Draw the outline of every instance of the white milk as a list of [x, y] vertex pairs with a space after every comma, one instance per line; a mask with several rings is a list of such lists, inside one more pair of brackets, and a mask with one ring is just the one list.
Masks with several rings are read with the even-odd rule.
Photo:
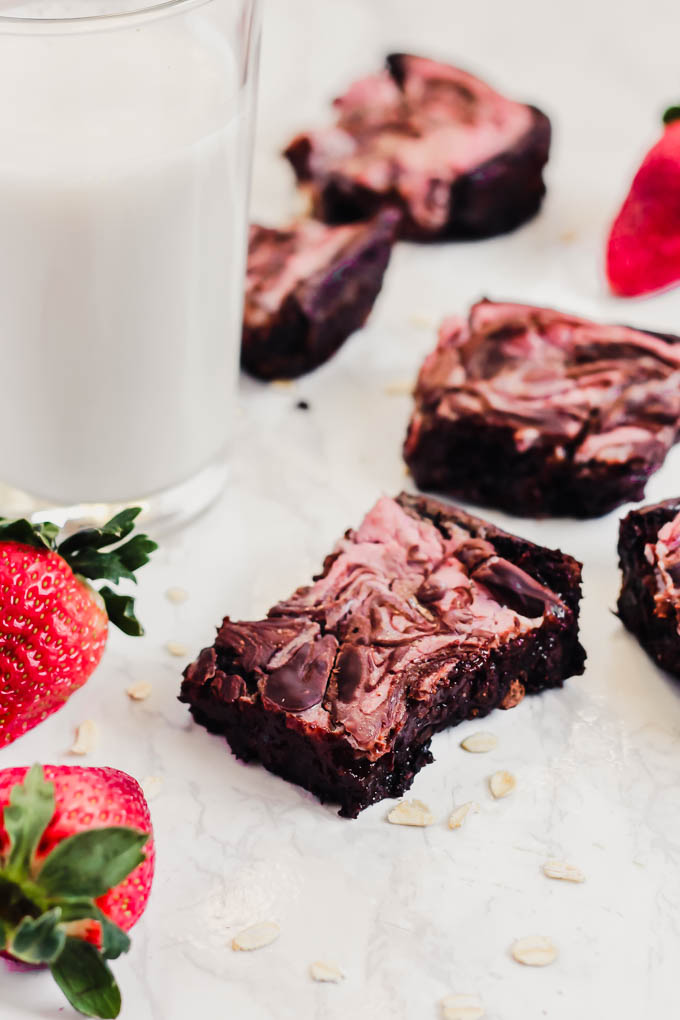
[[86, 34], [7, 34], [0, 24], [0, 347], [3, 382], [0, 403], [0, 481], [35, 495], [63, 503], [128, 500], [179, 484], [215, 459], [225, 447], [238, 362], [247, 187], [248, 142], [234, 59], [199, 7], [190, 13]]

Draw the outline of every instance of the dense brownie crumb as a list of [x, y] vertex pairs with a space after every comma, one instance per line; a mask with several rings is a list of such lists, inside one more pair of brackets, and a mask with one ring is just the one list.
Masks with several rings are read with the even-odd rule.
[[626, 627], [637, 637], [641, 645], [660, 666], [680, 677], [680, 499], [671, 499], [660, 503], [631, 511], [620, 523], [618, 548], [623, 579], [618, 604], [619, 614]]
[[302, 185], [310, 192], [316, 214], [328, 222], [346, 222], [367, 217], [386, 205], [397, 205], [403, 212], [399, 236], [420, 240], [490, 236], [511, 230], [537, 213], [545, 191], [541, 172], [548, 158], [551, 132], [549, 119], [538, 109], [506, 99], [476, 77], [460, 69], [420, 57], [396, 53], [387, 58], [385, 70], [354, 83], [334, 104], [336, 119], [335, 125], [297, 136], [284, 151]]
[[415, 393], [416, 404], [403, 453], [418, 486], [528, 516], [553, 514], [586, 517], [603, 514], [621, 503], [642, 499], [647, 478], [660, 467], [680, 431], [680, 348], [677, 337], [644, 332], [620, 326], [601, 325], [548, 309], [483, 301], [473, 306], [467, 320], [449, 318], [441, 327], [438, 346], [422, 365]]
[[381, 498], [357, 529], [348, 531], [328, 557], [316, 581], [270, 609], [267, 619], [251, 622], [223, 621], [215, 641], [185, 672], [181, 695], [197, 720], [213, 732], [224, 734], [238, 758], [260, 760], [268, 769], [341, 806], [341, 815], [352, 816], [379, 799], [402, 795], [421, 766], [432, 760], [429, 748], [433, 733], [462, 720], [485, 715], [495, 707], [514, 707], [526, 694], [561, 685], [566, 678], [583, 670], [584, 654], [577, 637], [581, 566], [571, 557], [528, 543], [458, 509], [404, 493], [396, 500]]
[[241, 359], [245, 370], [262, 379], [291, 378], [313, 369], [331, 357], [351, 333], [364, 324], [380, 291], [394, 240], [399, 213], [395, 209], [383, 211], [369, 222], [332, 228], [316, 221], [303, 220], [286, 230], [277, 230], [254, 225], [250, 229]]

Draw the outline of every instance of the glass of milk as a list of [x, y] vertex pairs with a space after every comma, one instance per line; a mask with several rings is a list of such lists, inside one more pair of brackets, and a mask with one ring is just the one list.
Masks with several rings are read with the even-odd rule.
[[0, 347], [3, 383], [0, 404], [0, 516], [31, 512], [35, 518], [103, 517], [122, 504], [141, 503], [151, 518], [177, 521], [198, 511], [217, 495], [223, 483], [239, 361], [248, 198], [259, 39], [258, 0], [172, 0], [139, 8], [145, 0], [0, 0]]

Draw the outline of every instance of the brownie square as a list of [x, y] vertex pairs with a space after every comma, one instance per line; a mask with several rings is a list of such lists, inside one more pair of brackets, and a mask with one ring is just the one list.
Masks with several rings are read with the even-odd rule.
[[622, 574], [622, 586], [618, 601], [619, 617], [658, 665], [676, 676], [680, 675], [680, 499], [670, 499], [659, 503], [631, 511], [620, 523], [618, 549]]
[[310, 192], [316, 215], [328, 222], [345, 222], [368, 217], [386, 205], [397, 205], [403, 212], [399, 236], [421, 241], [492, 236], [514, 228], [538, 212], [545, 190], [541, 172], [548, 158], [551, 130], [549, 119], [537, 108], [507, 99], [478, 78], [458, 68], [421, 57], [395, 53], [387, 58], [385, 70], [356, 82], [334, 103], [335, 125], [296, 136], [285, 151], [301, 185]]
[[385, 209], [367, 223], [330, 227], [317, 221], [303, 220], [283, 231], [254, 225], [250, 228], [241, 359], [243, 368], [261, 379], [290, 378], [311, 370], [330, 358], [351, 333], [363, 325], [381, 288], [384, 273], [388, 263], [399, 217], [398, 210]]
[[267, 769], [313, 792], [321, 800], [340, 804], [340, 814], [352, 818], [373, 802], [403, 794], [420, 768], [431, 761], [430, 744], [433, 733], [464, 720], [483, 716], [496, 707], [512, 708], [527, 694], [562, 685], [566, 677], [583, 672], [584, 654], [578, 638], [581, 567], [572, 557], [527, 542], [459, 509], [422, 497], [402, 494], [396, 499], [380, 498], [358, 529], [348, 531], [325, 561], [319, 577], [270, 610], [266, 619], [250, 622], [223, 621], [215, 640], [185, 672], [179, 699], [188, 704], [195, 719], [213, 733], [223, 734], [239, 759], [261, 761]]
[[404, 457], [418, 486], [527, 516], [568, 515], [582, 518], [600, 515], [625, 502], [642, 499], [648, 477], [660, 468], [680, 429], [680, 348], [677, 337], [600, 324], [544, 308], [484, 300], [473, 306], [467, 320], [452, 318], [442, 324], [437, 347], [423, 363], [416, 386], [415, 406], [404, 447]]

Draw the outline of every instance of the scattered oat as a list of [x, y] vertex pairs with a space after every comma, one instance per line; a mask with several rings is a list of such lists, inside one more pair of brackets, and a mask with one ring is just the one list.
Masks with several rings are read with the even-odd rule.
[[501, 770], [494, 773], [489, 780], [489, 786], [492, 796], [496, 799], [504, 798], [514, 791], [516, 784], [516, 779], [513, 774], [505, 770]]
[[550, 859], [544, 865], [543, 869], [544, 873], [547, 877], [576, 883], [581, 883], [585, 881], [585, 875], [575, 866], [560, 860]]
[[232, 941], [231, 946], [234, 951], [253, 951], [271, 944], [280, 936], [280, 929], [277, 923], [271, 922], [260, 922], [245, 929], [236, 936]]
[[187, 600], [189, 596], [187, 591], [181, 587], [177, 586], [171, 586], [165, 591], [166, 598], [172, 603], [178, 605], [183, 603]]
[[453, 994], [445, 997], [441, 1002], [443, 1020], [478, 1020], [485, 1015], [485, 1011], [480, 1001], [476, 996], [464, 994]]
[[310, 967], [310, 974], [313, 980], [318, 982], [333, 983], [338, 983], [344, 980], [345, 975], [341, 969], [335, 964], [321, 961], [314, 961]]
[[470, 735], [463, 740], [460, 745], [465, 750], [472, 753], [485, 753], [497, 748], [498, 740], [494, 734], [486, 732], [477, 732]]
[[437, 326], [436, 320], [429, 314], [420, 312], [416, 312], [409, 317], [410, 323], [416, 327], [432, 329]]
[[512, 956], [518, 962], [524, 965], [538, 967], [546, 966], [554, 962], [558, 955], [557, 949], [548, 936], [526, 936], [516, 941], [512, 947]]
[[131, 700], [138, 701], [145, 701], [151, 694], [153, 689], [151, 683], [144, 681], [140, 681], [130, 686], [126, 689], [126, 693]]
[[449, 818], [448, 823], [448, 827], [453, 830], [461, 827], [465, 821], [468, 813], [478, 813], [480, 810], [479, 804], [473, 801], [470, 801], [463, 804], [454, 809]]
[[148, 801], [149, 800], [154, 798], [161, 792], [163, 785], [163, 779], [159, 776], [152, 775], [144, 778], [141, 782], [142, 789]]
[[400, 825], [425, 827], [433, 824], [435, 820], [433, 815], [428, 806], [419, 800], [415, 799], [410, 801], [406, 800], [402, 801], [390, 810], [387, 816], [387, 820], [391, 823]]
[[387, 384], [384, 388], [384, 392], [388, 395], [393, 396], [410, 396], [413, 391], [413, 383], [409, 381], [396, 381]]
[[180, 657], [185, 657], [188, 653], [188, 649], [183, 643], [174, 641], [168, 641], [165, 646], [166, 650], [173, 656]]
[[77, 727], [75, 741], [70, 749], [70, 753], [77, 755], [85, 755], [93, 751], [99, 740], [99, 729], [96, 723], [92, 720], [86, 720]]

